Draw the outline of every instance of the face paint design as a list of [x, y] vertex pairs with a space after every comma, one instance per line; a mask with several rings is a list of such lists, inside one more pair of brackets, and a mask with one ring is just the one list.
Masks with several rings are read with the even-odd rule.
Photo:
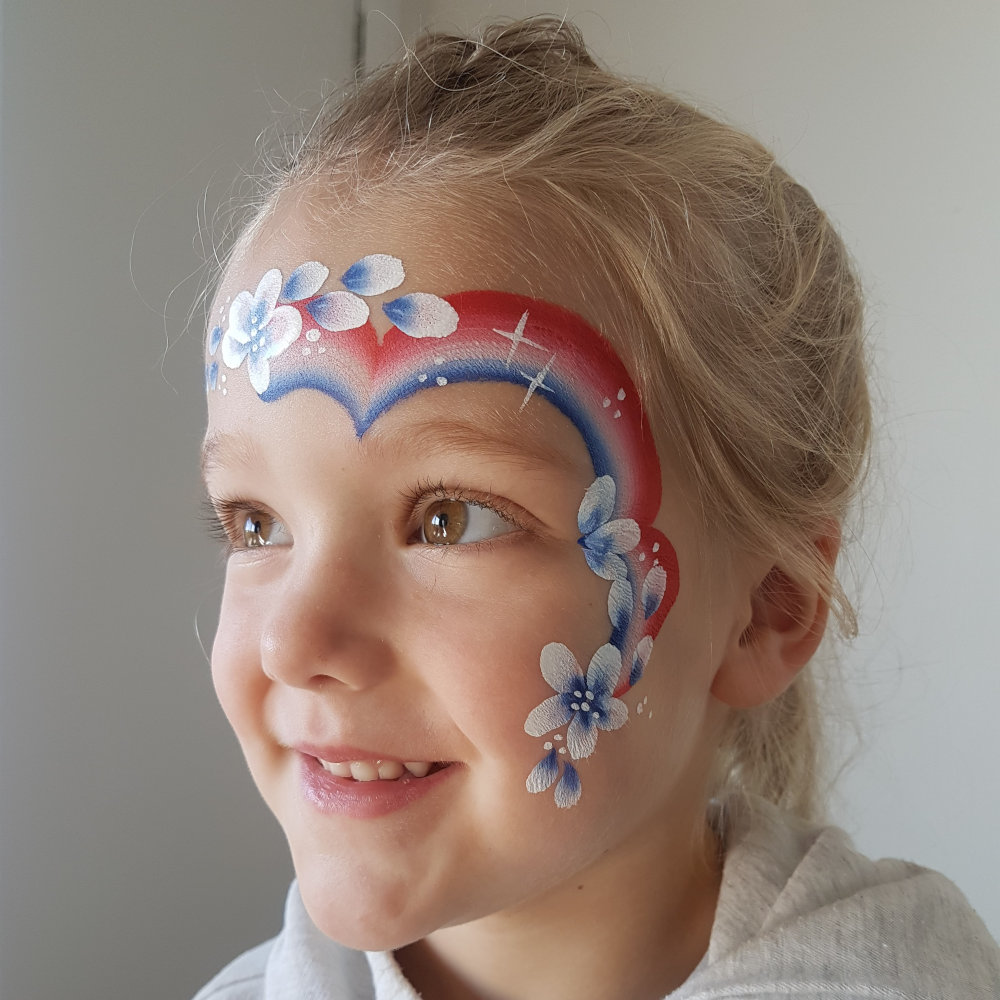
[[640, 680], [652, 651], [653, 641], [678, 593], [679, 581], [676, 553], [667, 538], [652, 525], [661, 503], [660, 469], [653, 438], [635, 387], [612, 346], [579, 316], [551, 303], [496, 291], [469, 291], [445, 297], [415, 291], [381, 305], [394, 326], [380, 339], [371, 321], [367, 297], [381, 295], [401, 285], [405, 277], [400, 260], [378, 253], [356, 262], [340, 278], [343, 289], [320, 293], [330, 271], [316, 261], [297, 267], [284, 283], [279, 269], [268, 270], [253, 293], [241, 290], [228, 309], [228, 328], [215, 327], [208, 338], [207, 390], [227, 392], [216, 354], [230, 370], [246, 366], [251, 385], [265, 403], [299, 389], [315, 389], [335, 399], [349, 413], [359, 438], [385, 411], [417, 392], [463, 382], [508, 382], [524, 389], [522, 411], [538, 395], [571, 420], [587, 447], [596, 477], [582, 499], [577, 517], [581, 552], [591, 570], [608, 583], [609, 638], [583, 665], [565, 645], [555, 640], [540, 650], [540, 673], [555, 693], [528, 714], [524, 732], [542, 740], [542, 757], [526, 778], [526, 789], [537, 794], [554, 786], [555, 803], [564, 809], [578, 802], [583, 787], [575, 763], [594, 753], [599, 732], [620, 729], [631, 716], [620, 696]]

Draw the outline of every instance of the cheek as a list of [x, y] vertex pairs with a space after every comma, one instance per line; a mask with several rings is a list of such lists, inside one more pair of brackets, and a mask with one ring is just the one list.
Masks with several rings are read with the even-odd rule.
[[547, 563], [543, 572], [528, 566], [498, 566], [466, 588], [449, 586], [451, 611], [440, 615], [441, 580], [435, 597], [436, 614], [425, 617], [423, 661], [428, 665], [427, 683], [434, 688], [435, 696], [447, 702], [451, 716], [476, 747], [499, 760], [515, 755], [530, 769], [537, 754], [534, 740], [523, 731], [526, 717], [539, 703], [554, 693], [540, 673], [540, 653], [549, 642], [564, 643], [586, 664], [595, 649], [608, 640], [607, 603], [610, 584], [591, 572], [576, 545]]

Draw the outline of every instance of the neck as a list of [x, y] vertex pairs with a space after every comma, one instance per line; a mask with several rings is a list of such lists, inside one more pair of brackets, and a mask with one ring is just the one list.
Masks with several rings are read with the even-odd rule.
[[720, 846], [705, 822], [678, 823], [676, 814], [667, 824], [659, 817], [637, 830], [627, 848], [601, 859], [571, 881], [522, 906], [462, 925], [442, 929], [396, 953], [406, 976], [425, 1000], [550, 1000], [555, 996], [571, 996], [578, 1000], [605, 1000], [610, 996], [624, 996], [638, 1000], [659, 1000], [685, 981], [707, 951], [721, 879]]

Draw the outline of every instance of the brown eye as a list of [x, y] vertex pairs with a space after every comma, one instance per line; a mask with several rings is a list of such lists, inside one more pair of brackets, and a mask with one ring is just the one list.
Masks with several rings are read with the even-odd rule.
[[454, 544], [460, 541], [465, 532], [468, 522], [468, 506], [465, 502], [453, 499], [439, 499], [430, 504], [424, 513], [422, 525], [422, 540], [428, 543], [440, 545]]
[[242, 529], [244, 546], [248, 548], [269, 545], [273, 528], [273, 524], [270, 518], [258, 512], [247, 515]]

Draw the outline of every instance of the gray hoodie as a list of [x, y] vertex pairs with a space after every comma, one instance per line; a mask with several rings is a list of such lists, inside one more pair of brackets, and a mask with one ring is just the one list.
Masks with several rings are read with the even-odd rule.
[[[831, 1000], [1000, 1000], [1000, 950], [958, 889], [942, 875], [900, 860], [871, 861], [854, 851], [846, 834], [837, 828], [808, 826], [763, 802], [731, 812], [722, 886], [707, 955], [688, 979], [668, 1000], [767, 1000], [792, 997]], [[294, 883], [287, 898], [284, 928], [276, 938], [238, 958], [199, 992], [194, 1000], [419, 1000], [389, 952], [355, 952], [329, 940], [311, 924]]]

